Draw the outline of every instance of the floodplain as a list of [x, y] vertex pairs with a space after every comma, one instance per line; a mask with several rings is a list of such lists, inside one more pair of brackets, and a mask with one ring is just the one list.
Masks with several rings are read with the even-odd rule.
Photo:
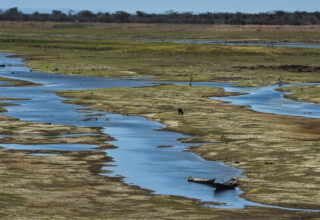
[[[22, 58], [32, 70], [60, 74], [125, 78], [150, 77], [159, 81], [189, 81], [238, 83], [238, 86], [260, 86], [278, 83], [280, 77], [286, 83], [319, 83], [319, 50], [307, 48], [287, 48], [184, 44], [160, 42], [139, 42], [134, 39], [199, 39], [280, 42], [286, 41], [316, 43], [320, 32], [318, 26], [256, 26], [164, 25], [90, 24], [11, 22], [0, 22], [0, 49]], [[123, 88], [69, 91], [57, 92], [59, 96], [77, 98], [66, 102], [78, 104], [101, 111], [140, 116], [166, 124], [166, 130], [179, 132], [194, 137], [184, 141], [209, 143], [188, 149], [207, 160], [219, 161], [243, 170], [240, 187], [244, 192], [241, 196], [251, 201], [285, 207], [309, 209], [320, 209], [319, 178], [320, 149], [319, 142], [319, 119], [258, 113], [241, 106], [226, 105], [208, 97], [238, 95], [225, 92], [222, 88], [181, 85], [156, 85], [144, 88]], [[192, 219], [203, 219], [217, 217], [228, 219], [237, 217], [246, 218], [291, 218], [299, 217], [318, 218], [320, 213], [302, 212], [253, 207], [249, 207], [242, 210], [226, 210], [203, 207], [199, 201], [182, 197], [155, 195], [144, 189], [127, 185], [119, 178], [112, 178], [98, 175], [102, 164], [113, 160], [104, 154], [91, 152], [64, 152], [62, 156], [45, 157], [30, 156], [28, 151], [17, 151], [1, 149], [3, 177], [0, 181], [4, 188], [10, 186], [10, 191], [4, 194], [2, 216], [8, 218], [23, 216], [66, 219], [71, 218], [169, 218], [182, 216]], [[1, 134], [12, 134], [1, 139], [1, 143], [29, 144], [82, 143], [106, 146], [104, 141], [112, 138], [91, 136], [60, 138], [62, 134], [92, 133], [94, 128], [85, 128], [26, 122], [2, 116]], [[286, 87], [281, 90], [295, 91], [288, 98], [306, 101], [318, 102], [317, 85], [298, 87]], [[177, 114], [177, 108], [183, 108], [185, 113], [182, 117]], [[27, 135], [31, 132], [41, 132], [41, 136]], [[50, 151], [41, 151], [37, 153], [50, 153]]]

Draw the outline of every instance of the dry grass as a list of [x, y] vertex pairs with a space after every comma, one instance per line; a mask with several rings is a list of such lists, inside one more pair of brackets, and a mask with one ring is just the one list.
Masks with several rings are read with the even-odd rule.
[[291, 92], [291, 93], [284, 96], [287, 98], [288, 98], [299, 101], [312, 102], [319, 104], [320, 104], [320, 95], [319, 97], [320, 91], [320, 85], [310, 85], [308, 86], [292, 86], [279, 89], [280, 91]]
[[224, 40], [244, 40], [267, 41], [284, 41], [307, 42], [319, 42], [320, 29], [320, 25], [303, 25], [299, 26], [287, 25], [217, 25], [195, 24], [131, 24], [97, 23], [78, 23], [80, 24], [70, 23], [42, 22], [17, 22], [1, 21], [0, 24], [3, 33], [17, 34], [24, 31], [31, 35], [44, 35], [72, 37], [85, 34], [92, 37], [99, 38], [111, 38], [115, 39], [124, 38], [160, 38], [165, 39], [169, 38], [186, 39], [201, 39]]

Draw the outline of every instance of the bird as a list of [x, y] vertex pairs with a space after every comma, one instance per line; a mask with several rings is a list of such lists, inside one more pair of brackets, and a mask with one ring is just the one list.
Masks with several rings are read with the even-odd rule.
[[283, 85], [284, 83], [284, 82], [281, 78], [280, 76], [278, 79], [278, 83], [279, 85]]

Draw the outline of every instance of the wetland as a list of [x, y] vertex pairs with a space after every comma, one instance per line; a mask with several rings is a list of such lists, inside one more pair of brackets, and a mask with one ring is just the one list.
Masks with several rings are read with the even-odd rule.
[[[33, 68], [31, 73], [17, 58], [6, 58], [18, 61], [9, 70], [0, 72], [3, 77], [23, 83], [31, 82], [38, 86], [18, 87], [6, 87], [3, 93], [7, 93], [6, 110], [3, 117], [16, 123], [21, 123], [21, 129], [25, 127], [32, 135], [25, 131], [19, 136], [13, 128], [3, 133], [2, 142], [5, 152], [20, 155], [27, 154], [26, 161], [39, 161], [48, 156], [51, 161], [66, 161], [73, 157], [66, 172], [73, 177], [80, 166], [92, 179], [99, 180], [99, 187], [89, 186], [84, 188], [95, 194], [94, 202], [101, 205], [129, 198], [124, 204], [112, 204], [112, 210], [104, 211], [97, 208], [87, 212], [88, 216], [96, 217], [105, 212], [112, 218], [120, 217], [115, 210], [126, 210], [123, 215], [133, 217], [144, 216], [143, 208], [136, 213], [129, 211], [138, 207], [152, 207], [156, 215], [146, 214], [151, 218], [163, 218], [172, 214], [188, 213], [191, 218], [210, 218], [214, 216], [229, 218], [236, 215], [262, 217], [281, 213], [284, 217], [300, 216], [317, 217], [318, 213], [300, 212], [270, 208], [266, 205], [305, 209], [319, 209], [318, 181], [319, 145], [319, 119], [308, 117], [318, 113], [309, 109], [307, 115], [284, 114], [280, 112], [258, 113], [252, 102], [246, 103], [242, 100], [250, 100], [244, 93], [256, 95], [256, 100], [271, 92], [270, 100], [264, 104], [284, 100], [283, 93], [274, 91], [275, 86], [266, 86], [277, 82], [279, 75], [290, 83], [318, 83], [316, 61], [319, 55], [315, 48], [274, 48], [214, 45], [183, 45], [163, 42], [153, 43], [99, 39], [85, 34], [80, 40], [64, 35], [44, 39], [41, 35], [31, 36], [16, 32], [10, 42], [2, 38], [3, 50], [22, 54], [28, 66]], [[214, 196], [223, 200], [212, 201], [211, 206], [230, 209], [211, 209], [200, 204], [208, 199], [193, 200], [185, 197], [195, 198], [195, 193], [188, 195], [177, 193], [180, 189], [174, 189], [173, 184], [163, 181], [168, 179], [186, 181], [186, 172], [195, 164], [200, 164], [192, 172], [199, 175], [209, 176], [217, 166], [236, 171], [229, 176], [239, 175], [242, 169], [241, 188], [234, 192]], [[149, 157], [151, 150], [159, 152], [156, 156], [170, 166], [179, 168], [179, 176], [173, 168], [171, 177], [169, 170], [157, 165], [159, 172], [166, 175], [158, 189], [154, 188], [152, 180], [161, 183], [159, 176], [153, 168], [142, 176], [150, 176], [150, 182], [138, 183], [139, 175], [126, 167], [136, 170], [152, 166], [143, 159]], [[72, 207], [59, 216], [76, 215], [81, 204], [73, 200], [78, 191], [66, 191], [68, 185], [65, 180], [61, 186], [65, 193], [69, 193]], [[297, 72], [282, 68], [251, 68], [260, 66], [292, 65], [299, 61], [299, 65], [307, 66], [315, 70]], [[265, 207], [248, 207], [238, 210], [232, 204], [241, 205], [240, 200], [266, 204]], [[82, 206], [93, 207], [93, 197], [82, 191]], [[190, 87], [187, 83], [172, 83], [172, 81], [188, 81], [191, 73], [195, 81], [203, 81]], [[129, 164], [125, 156], [122, 160], [121, 155], [129, 155], [139, 159], [139, 163]], [[149, 78], [145, 81], [124, 79], [128, 77], [156, 77], [158, 83]], [[138, 126], [133, 132], [127, 129], [120, 130], [131, 123]], [[130, 149], [135, 140], [145, 147]], [[203, 194], [213, 198], [200, 186], [195, 186], [195, 192], [203, 190]], [[40, 208], [32, 211], [35, 215], [44, 216]], [[183, 108], [185, 113], [182, 117], [177, 114], [177, 108]], [[293, 109], [283, 104], [278, 104], [284, 111]], [[235, 105], [227, 105], [220, 101], [229, 101], [233, 99]], [[174, 161], [164, 155], [185, 159]], [[244, 88], [229, 87], [235, 82]], [[148, 142], [143, 134], [156, 139]], [[305, 84], [304, 88], [309, 89], [318, 86]], [[7, 206], [12, 205], [23, 198], [19, 197]], [[223, 83], [204, 83], [204, 81], [219, 81]], [[170, 186], [171, 192], [167, 193], [164, 186]], [[156, 148], [159, 146], [175, 146], [171, 148]], [[239, 65], [251, 67], [239, 70]], [[145, 123], [150, 123], [150, 132], [143, 130], [149, 128]], [[100, 78], [105, 77], [121, 77], [122, 79]], [[245, 88], [249, 85], [266, 87]], [[287, 90], [295, 87], [288, 86], [280, 89]], [[91, 117], [99, 118], [96, 120], [83, 120]], [[311, 101], [307, 94], [303, 101]], [[317, 110], [317, 104], [305, 103], [311, 105]], [[34, 129], [35, 124], [45, 128]], [[43, 184], [37, 190], [43, 193]], [[106, 191], [105, 187], [118, 185]], [[52, 199], [62, 198], [58, 193]], [[64, 110], [59, 111], [53, 106], [58, 106]], [[46, 91], [58, 91], [55, 95]], [[140, 116], [156, 122], [152, 122], [136, 116]], [[251, 105], [251, 109], [240, 105]], [[154, 194], [143, 188], [154, 190]], [[193, 153], [183, 152], [186, 148]], [[42, 163], [43, 168], [50, 165]], [[113, 88], [116, 84], [122, 88]], [[158, 138], [164, 142], [158, 144]], [[215, 168], [208, 168], [211, 163]], [[90, 182], [86, 177], [83, 182]], [[190, 164], [186, 161], [197, 161]], [[223, 201], [226, 197], [232, 200]], [[25, 166], [21, 173], [26, 172]], [[119, 123], [119, 117], [124, 123]], [[182, 138], [180, 143], [176, 138]], [[55, 72], [50, 74], [42, 72]], [[156, 194], [169, 194], [165, 196]], [[34, 173], [39, 176], [44, 174]]]

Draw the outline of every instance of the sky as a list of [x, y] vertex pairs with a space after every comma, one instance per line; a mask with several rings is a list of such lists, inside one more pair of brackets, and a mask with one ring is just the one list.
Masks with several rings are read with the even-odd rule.
[[72, 9], [77, 11], [86, 9], [97, 12], [97, 11], [112, 12], [120, 10], [132, 13], [139, 10], [139, 11], [159, 13], [171, 10], [182, 12], [192, 12], [196, 13], [207, 12], [247, 12], [251, 13], [260, 12], [268, 12], [276, 10], [293, 11], [320, 11], [320, 0], [0, 0], [0, 8], [5, 9], [13, 7], [17, 7], [22, 10], [29, 12], [33, 10], [46, 11], [54, 9], [65, 9], [63, 10]]

